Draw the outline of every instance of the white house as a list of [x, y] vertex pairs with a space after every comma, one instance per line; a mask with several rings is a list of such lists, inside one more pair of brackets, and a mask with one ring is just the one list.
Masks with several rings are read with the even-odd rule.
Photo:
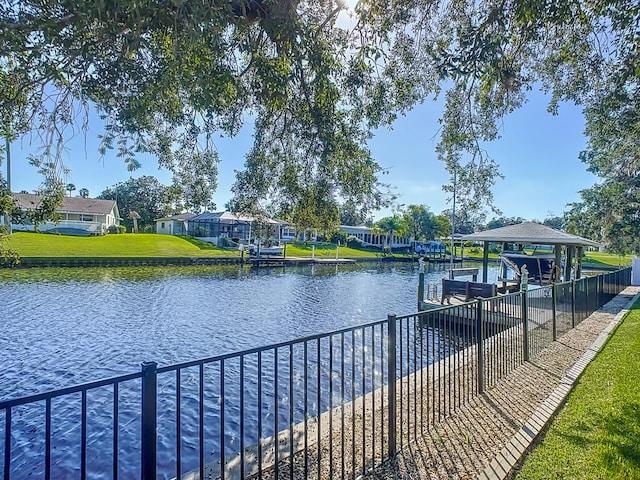
[[[59, 222], [45, 222], [38, 225], [39, 231], [72, 235], [103, 235], [109, 232], [109, 227], [118, 227], [120, 218], [117, 203], [113, 200], [107, 200], [76, 197], [63, 197], [62, 206], [55, 211], [61, 216]], [[13, 197], [22, 211], [36, 210], [43, 198], [39, 195], [24, 193], [14, 193]], [[22, 224], [12, 224], [12, 231], [33, 231], [35, 226], [26, 221]]]
[[[388, 238], [388, 234], [378, 234], [374, 233], [372, 228], [365, 226], [352, 226], [340, 225], [339, 230], [347, 234], [347, 236], [352, 236], [357, 238], [362, 241], [364, 246], [382, 247], [387, 244]], [[399, 248], [410, 247], [412, 244], [412, 238], [408, 237], [400, 237], [395, 232], [389, 242], [389, 246], [392, 248]]]
[[188, 221], [196, 215], [192, 213], [183, 213], [179, 214], [171, 215], [162, 218], [156, 219], [156, 233], [160, 234], [175, 235], [187, 235], [188, 227]]

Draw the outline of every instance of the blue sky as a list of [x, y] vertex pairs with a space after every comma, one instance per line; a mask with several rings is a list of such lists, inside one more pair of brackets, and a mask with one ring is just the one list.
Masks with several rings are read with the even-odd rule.
[[[561, 106], [557, 117], [551, 116], [546, 110], [547, 99], [540, 93], [530, 92], [530, 101], [522, 108], [504, 119], [501, 130], [502, 138], [487, 145], [487, 151], [498, 163], [505, 178], [497, 181], [494, 190], [495, 203], [505, 216], [542, 220], [550, 215], [561, 215], [567, 203], [579, 200], [578, 191], [592, 185], [596, 180], [578, 159], [578, 154], [585, 147], [584, 121], [580, 108], [567, 104]], [[439, 126], [437, 120], [441, 112], [437, 103], [427, 101], [396, 121], [391, 130], [380, 130], [370, 142], [371, 151], [380, 165], [390, 170], [382, 181], [392, 184], [399, 197], [398, 202], [405, 205], [416, 204], [426, 205], [436, 214], [450, 207], [450, 198], [441, 188], [450, 180], [443, 163], [436, 159], [435, 148]], [[135, 172], [127, 172], [124, 162], [112, 153], [101, 160], [97, 148], [101, 125], [96, 115], [92, 116], [88, 134], [77, 133], [70, 141], [63, 160], [71, 170], [66, 182], [75, 184], [78, 190], [86, 187], [93, 198], [105, 189], [132, 176], [152, 175], [168, 186], [172, 180], [168, 171], [159, 170], [153, 157], [141, 157], [143, 167]], [[230, 188], [234, 180], [234, 171], [243, 167], [245, 154], [249, 149], [252, 141], [250, 124], [235, 139], [219, 139], [217, 146], [222, 160], [219, 169], [219, 184], [214, 200], [220, 210], [230, 197]], [[12, 191], [35, 191], [41, 180], [35, 169], [27, 164], [27, 155], [38, 152], [38, 143], [26, 137], [12, 144]], [[392, 213], [389, 209], [373, 215], [377, 219]]]

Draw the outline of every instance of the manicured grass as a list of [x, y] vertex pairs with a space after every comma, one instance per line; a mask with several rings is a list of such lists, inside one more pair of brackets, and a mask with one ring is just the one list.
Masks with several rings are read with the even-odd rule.
[[[294, 244], [287, 244], [286, 251], [286, 256], [297, 257], [310, 257], [312, 253], [312, 245], [314, 248], [314, 255], [319, 258], [335, 258], [336, 254], [336, 245], [329, 243], [311, 243], [307, 244], [299, 243]], [[356, 249], [344, 246], [338, 246], [338, 256], [341, 258], [348, 258], [381, 257], [382, 253], [380, 249]]]
[[[235, 257], [241, 255], [236, 248], [218, 248], [194, 238], [152, 234], [126, 234], [91, 237], [82, 237], [48, 234], [39, 234], [28, 232], [14, 232], [9, 241], [9, 245], [23, 257], [64, 257], [68, 256], [95, 257], [115, 256], [120, 257], [174, 257], [197, 256], [220, 256]], [[312, 245], [315, 245], [315, 256], [319, 258], [336, 258], [336, 245], [328, 243], [309, 244], [287, 244], [286, 255], [294, 257], [311, 257]], [[587, 252], [587, 258], [590, 262], [615, 266], [631, 264], [631, 256], [621, 257], [617, 255], [595, 252]], [[340, 258], [375, 258], [383, 256], [380, 249], [366, 248], [358, 249], [340, 246], [337, 253]], [[474, 257], [472, 249], [464, 249], [465, 256]], [[395, 257], [403, 257], [407, 255], [393, 252]], [[482, 253], [477, 253], [477, 259], [482, 259]], [[457, 248], [457, 255], [462, 254], [461, 250]], [[492, 259], [498, 255], [491, 254]]]
[[573, 392], [569, 395], [567, 403], [553, 422], [543, 440], [530, 454], [516, 478], [520, 480], [579, 479], [640, 479], [640, 370], [638, 360], [640, 349], [640, 302], [638, 302], [603, 349], [585, 371]]
[[607, 253], [599, 252], [592, 252], [590, 251], [585, 253], [585, 262], [597, 264], [603, 264], [613, 266], [630, 266], [634, 257], [635, 256], [629, 255], [624, 256]]
[[[623, 256], [609, 253], [586, 251], [582, 262], [593, 265], [620, 266], [630, 266], [634, 256], [628, 255]], [[480, 248], [470, 247], [472, 248], [465, 248], [464, 253], [465, 257], [482, 259], [482, 249]], [[490, 253], [489, 258], [498, 258], [498, 254]], [[457, 256], [461, 254], [461, 249], [457, 247], [456, 252]], [[539, 253], [543, 250], [536, 250]], [[546, 253], [552, 253], [550, 251]]]
[[83, 237], [23, 232], [16, 232], [11, 235], [9, 245], [23, 257], [110, 257], [174, 257], [197, 256], [239, 256], [239, 252], [235, 249], [231, 250], [217, 248], [203, 242], [192, 242], [180, 237], [166, 235], [148, 234], [123, 234], [88, 237]]
[[[195, 238], [153, 234], [125, 234], [90, 237], [83, 237], [25, 232], [16, 232], [11, 235], [9, 242], [10, 247], [18, 252], [21, 257], [170, 257], [215, 256], [238, 257], [241, 253], [235, 248], [219, 248]], [[381, 256], [380, 250], [364, 249], [354, 249], [340, 245], [338, 252], [339, 258], [377, 257]], [[312, 244], [288, 244], [286, 252], [286, 256], [311, 257]], [[336, 244], [315, 243], [315, 256], [319, 258], [336, 258]]]

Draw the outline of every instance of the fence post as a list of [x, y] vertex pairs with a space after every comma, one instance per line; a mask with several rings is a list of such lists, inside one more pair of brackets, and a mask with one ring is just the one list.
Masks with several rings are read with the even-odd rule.
[[425, 283], [424, 261], [422, 257], [419, 260], [419, 276], [418, 293], [418, 297], [417, 301], [418, 311], [422, 311], [422, 304], [424, 301], [424, 281]]
[[483, 339], [483, 330], [482, 326], [483, 318], [482, 300], [478, 300], [476, 312], [476, 344], [478, 372], [477, 373], [478, 377], [477, 381], [478, 393], [484, 393], [485, 389], [485, 377]]
[[396, 314], [388, 314], [388, 377], [389, 381], [388, 392], [388, 418], [389, 446], [389, 458], [394, 457], [396, 452], [396, 416], [397, 410], [396, 387], [397, 374], [396, 369], [396, 351], [397, 347], [396, 336]]
[[528, 326], [528, 301], [527, 290], [523, 290], [521, 293], [521, 308], [522, 312], [523, 332], [523, 341], [524, 361], [529, 361], [529, 349]]
[[142, 362], [142, 409], [141, 416], [142, 420], [141, 433], [141, 478], [145, 480], [155, 480], [156, 476], [156, 445], [157, 423], [157, 362]]
[[552, 286], [552, 340], [554, 343], [557, 339], [557, 294], [556, 285], [555, 282]]
[[576, 306], [576, 282], [574, 279], [571, 283], [571, 295], [572, 301], [571, 299], [572, 308], [571, 312], [572, 316], [572, 328], [575, 328]]

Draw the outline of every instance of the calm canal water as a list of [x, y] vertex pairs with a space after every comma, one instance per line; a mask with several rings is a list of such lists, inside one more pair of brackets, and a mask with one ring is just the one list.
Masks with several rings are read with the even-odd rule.
[[[156, 361], [161, 366], [270, 344], [382, 319], [389, 313], [406, 314], [416, 311], [418, 272], [417, 264], [362, 264], [354, 266], [316, 266], [253, 270], [239, 266], [87, 269], [0, 270], [0, 298], [5, 312], [0, 319], [0, 401], [117, 375], [139, 371], [141, 361]], [[439, 283], [447, 266], [433, 264], [427, 272], [427, 283]], [[492, 267], [489, 273], [490, 280], [496, 277], [497, 267]]]

